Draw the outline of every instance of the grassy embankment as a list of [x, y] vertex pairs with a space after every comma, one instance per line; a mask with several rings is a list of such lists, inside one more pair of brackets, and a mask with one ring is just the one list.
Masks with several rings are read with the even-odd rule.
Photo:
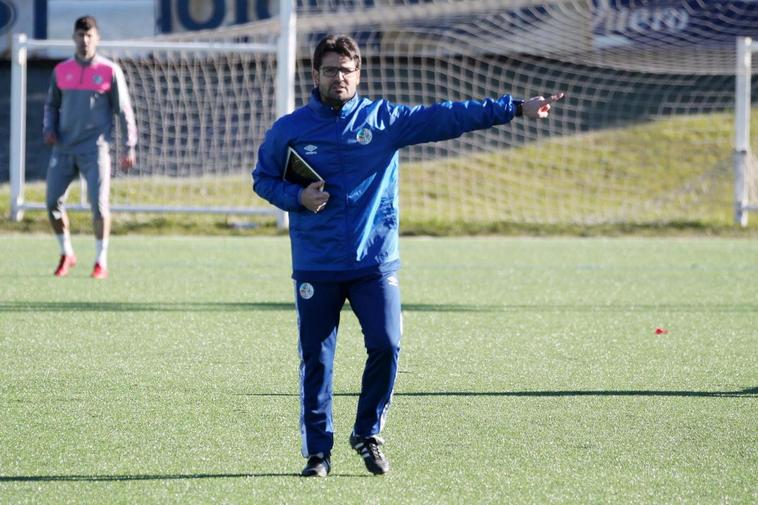
[[[731, 117], [727, 113], [684, 117], [544, 141], [502, 151], [439, 162], [405, 163], [401, 169], [401, 231], [406, 235], [466, 235], [489, 234], [512, 235], [569, 235], [672, 234], [753, 235], [758, 232], [755, 220], [746, 231], [733, 225], [733, 177], [731, 157]], [[248, 178], [235, 176], [222, 185], [216, 177], [211, 184], [151, 179], [149, 184], [135, 178], [118, 178], [113, 185], [112, 202], [137, 201], [144, 204], [165, 204], [172, 194], [182, 194], [182, 202], [210, 206], [261, 206], [265, 204], [252, 193]], [[232, 235], [279, 235], [273, 218], [261, 217], [187, 214], [121, 214], [114, 219], [113, 233]], [[0, 185], [0, 231], [48, 232], [45, 212], [29, 211], [21, 223], [9, 223], [9, 185]], [[90, 233], [89, 213], [72, 213], [72, 230], [76, 233]], [[26, 186], [26, 201], [44, 201], [44, 183], [37, 182]], [[73, 183], [69, 201], [79, 201], [79, 186]]]

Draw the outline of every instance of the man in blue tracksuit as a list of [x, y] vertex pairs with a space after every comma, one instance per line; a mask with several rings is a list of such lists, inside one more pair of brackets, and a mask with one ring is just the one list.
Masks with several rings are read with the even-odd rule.
[[[349, 439], [351, 447], [361, 455], [369, 472], [382, 475], [389, 470], [389, 462], [378, 446], [384, 443], [380, 435], [391, 400], [397, 371], [402, 329], [399, 283], [396, 274], [400, 264], [398, 249], [398, 149], [404, 146], [454, 138], [466, 132], [507, 123], [517, 116], [547, 117], [551, 104], [564, 95], [515, 100], [508, 95], [495, 99], [443, 102], [428, 107], [395, 105], [383, 99], [369, 100], [355, 93], [360, 79], [361, 55], [352, 37], [330, 35], [321, 40], [314, 51], [312, 72], [314, 87], [308, 104], [277, 120], [267, 133], [252, 174], [254, 192], [289, 214], [291, 246], [299, 339], [302, 455], [308, 459], [302, 476], [326, 476], [331, 468], [330, 455], [333, 444], [332, 395], [332, 370], [341, 309], [347, 299], [361, 326], [367, 355], [354, 427]], [[290, 146], [324, 179], [303, 187], [283, 180], [284, 166]]]

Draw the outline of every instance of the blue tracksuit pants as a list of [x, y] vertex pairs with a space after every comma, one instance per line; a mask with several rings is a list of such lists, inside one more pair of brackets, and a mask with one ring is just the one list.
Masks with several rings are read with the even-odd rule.
[[337, 282], [309, 281], [305, 278], [295, 281], [298, 322], [300, 363], [300, 379], [302, 455], [306, 457], [319, 453], [330, 454], [333, 446], [333, 428], [332, 405], [333, 401], [332, 374], [341, 310], [347, 299], [362, 328], [367, 355], [353, 432], [360, 436], [377, 435], [382, 429], [391, 400], [397, 371], [402, 328], [399, 286], [395, 272], [371, 274], [361, 278]]

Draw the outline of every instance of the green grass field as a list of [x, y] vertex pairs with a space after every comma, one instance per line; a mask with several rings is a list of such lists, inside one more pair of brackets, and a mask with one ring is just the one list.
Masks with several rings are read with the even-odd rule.
[[304, 503], [364, 504], [647, 503], [757, 503], [758, 486], [758, 241], [746, 239], [662, 238], [495, 238], [401, 239], [405, 336], [398, 385], [385, 433], [392, 472], [384, 477], [371, 477], [348, 445], [364, 356], [361, 335], [353, 314], [344, 311], [336, 362], [334, 470], [326, 480], [297, 477], [304, 462], [299, 454], [296, 334], [287, 238], [115, 236], [110, 249], [111, 278], [101, 283], [88, 278], [94, 246], [86, 234], [74, 238], [80, 263], [68, 279], [52, 278], [58, 247], [49, 235], [0, 235], [0, 503]]

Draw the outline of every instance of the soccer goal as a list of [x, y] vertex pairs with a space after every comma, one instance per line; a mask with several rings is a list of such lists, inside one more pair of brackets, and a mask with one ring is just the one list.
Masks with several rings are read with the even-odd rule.
[[[504, 92], [520, 98], [561, 91], [568, 94], [545, 121], [517, 120], [505, 126], [466, 134], [455, 140], [403, 148], [400, 190], [403, 226], [417, 225], [420, 230], [463, 225], [464, 229], [499, 229], [504, 225], [562, 225], [732, 223], [735, 218], [735, 164], [750, 157], [735, 155], [735, 37], [758, 34], [758, 2], [733, 2], [728, 10], [720, 8], [721, 2], [662, 2], [591, 0], [310, 0], [298, 3], [297, 24], [289, 23], [293, 65], [291, 72], [295, 105], [304, 105], [312, 88], [311, 56], [318, 39], [331, 32], [349, 33], [359, 41], [364, 55], [359, 93], [370, 98], [384, 97], [396, 103], [425, 106], [439, 101], [500, 96]], [[248, 177], [264, 132], [275, 119], [273, 75], [279, 68], [274, 50], [247, 55], [227, 71], [216, 70], [225, 53], [202, 54], [193, 49], [184, 74], [162, 59], [153, 67], [136, 57], [134, 68], [121, 58], [139, 110], [142, 168], [114, 184], [114, 202], [165, 204], [186, 190], [197, 200], [212, 201], [219, 191], [226, 202], [234, 201], [231, 188], [244, 187], [243, 201], [252, 202]], [[207, 32], [173, 35], [170, 41], [209, 45], [275, 41], [281, 30], [279, 19], [270, 19]], [[187, 75], [154, 101], [153, 82], [167, 80], [161, 75]], [[752, 144], [758, 127], [743, 130], [744, 147]], [[755, 199], [750, 195], [738, 208], [743, 220]], [[758, 79], [745, 80], [750, 96], [758, 97]], [[229, 84], [218, 85], [216, 74], [229, 74]], [[223, 181], [234, 173], [230, 167], [241, 167], [233, 183]], [[206, 98], [198, 100], [188, 92], [204, 90]], [[743, 170], [745, 182], [755, 178], [754, 171]], [[196, 115], [181, 116], [188, 109], [202, 111]], [[140, 92], [139, 80], [148, 82]]]
[[[401, 218], [405, 224], [461, 223], [484, 229], [496, 229], [501, 224], [656, 225], [670, 223], [734, 223], [734, 179], [733, 164], [734, 124], [735, 37], [757, 27], [756, 3], [734, 2], [725, 10], [721, 2], [660, 2], [592, 0], [431, 0], [427, 1], [395, 0], [348, 1], [316, 0], [303, 3], [298, 12], [297, 43], [296, 102], [302, 105], [312, 87], [310, 57], [315, 44], [326, 32], [347, 32], [359, 40], [364, 56], [359, 93], [371, 98], [383, 96], [396, 103], [431, 104], [441, 100], [492, 97], [508, 92], [519, 98], [565, 90], [567, 98], [555, 107], [548, 121], [517, 120], [506, 126], [466, 134], [455, 140], [412, 147], [401, 150]], [[256, 33], [266, 27], [246, 26], [239, 33]]]
[[[170, 40], [101, 41], [98, 53], [115, 60], [122, 68], [129, 86], [138, 130], [137, 165], [127, 173], [113, 169], [112, 211], [151, 213], [203, 213], [275, 216], [279, 226], [286, 226], [286, 215], [253, 195], [250, 174], [255, 162], [257, 148], [275, 118], [293, 109], [292, 76], [294, 69], [294, 13], [289, 2], [282, 2], [282, 14], [268, 37], [257, 41], [243, 40], [200, 42]], [[21, 220], [24, 210], [45, 210], [44, 195], [40, 190], [28, 198], [26, 190], [26, 77], [28, 60], [35, 52], [64, 49], [74, 54], [71, 40], [31, 40], [20, 34], [15, 37], [13, 55], [10, 161], [11, 219]], [[83, 211], [90, 209], [82, 186], [79, 202], [69, 202], [66, 208]], [[114, 160], [119, 158], [119, 142], [113, 142]]]

